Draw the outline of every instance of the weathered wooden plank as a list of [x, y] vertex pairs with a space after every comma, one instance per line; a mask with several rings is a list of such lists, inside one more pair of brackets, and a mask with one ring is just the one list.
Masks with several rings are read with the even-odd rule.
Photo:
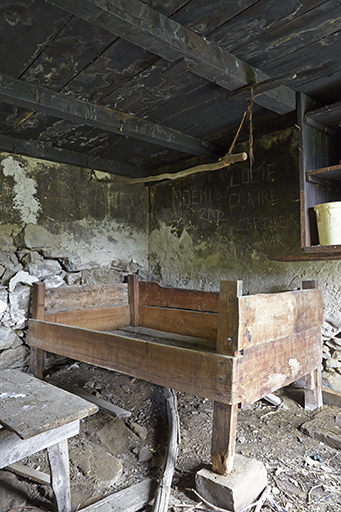
[[140, 282], [140, 299], [139, 304], [145, 306], [155, 306], [206, 312], [211, 312], [218, 313], [219, 303], [219, 292], [203, 292], [195, 290], [162, 287], [158, 283], [152, 282]]
[[334, 391], [330, 389], [322, 389], [323, 403], [330, 406], [337, 407], [341, 408], [341, 393]]
[[45, 313], [57, 313], [65, 311], [86, 310], [98, 308], [103, 308], [112, 307], [117, 305], [121, 306], [128, 305], [128, 289], [126, 284], [115, 284], [111, 285], [99, 285], [93, 286], [89, 285], [66, 287], [51, 289], [47, 289], [45, 295]]
[[233, 18], [228, 21], [228, 25], [223, 24], [209, 35], [209, 39], [231, 52], [238, 51], [243, 51], [244, 46], [258, 39], [261, 35], [273, 30], [298, 18], [308, 11], [325, 2], [325, 0], [302, 0], [298, 3], [297, 0], [287, 0], [279, 5], [277, 0], [259, 0], [241, 12], [236, 14]]
[[130, 326], [137, 326], [139, 319], [139, 281], [137, 275], [130, 275], [128, 279], [128, 291], [130, 311]]
[[71, 491], [70, 486], [69, 463], [68, 442], [65, 438], [64, 440], [47, 448], [49, 464], [51, 472], [51, 481], [57, 512], [71, 512]]
[[80, 419], [97, 412], [98, 407], [78, 397], [35, 378], [31, 375], [17, 370], [0, 370], [0, 423], [23, 439], [27, 439], [54, 428]]
[[210, 340], [216, 340], [217, 334], [217, 327], [218, 315], [214, 313], [208, 313], [175, 309], [144, 306], [139, 306], [139, 325], [153, 329], [191, 336], [204, 338]]
[[[36, 0], [28, 0], [23, 3], [18, 0], [14, 0], [8, 3], [2, 3], [2, 15], [0, 18], [0, 28], [2, 49], [1, 68], [3, 72], [8, 73], [15, 77], [19, 77], [38, 55], [39, 55], [62, 28], [67, 23], [71, 17], [69, 14], [44, 2], [36, 2]], [[13, 40], [20, 42], [20, 44], [13, 44]]]
[[21, 76], [25, 80], [31, 83], [35, 83], [48, 88], [51, 90], [59, 91], [77, 75], [79, 71], [84, 68], [108, 47], [116, 38], [107, 32], [86, 22], [80, 18], [72, 17], [51, 41], [49, 45], [37, 57]]
[[212, 470], [217, 473], [224, 475], [232, 471], [233, 467], [235, 452], [235, 443], [237, 423], [238, 408], [238, 404], [230, 405], [215, 401], [214, 403], [211, 452]]
[[45, 366], [46, 360], [46, 354], [44, 350], [38, 349], [34, 347], [32, 347], [30, 351], [30, 373], [32, 373], [35, 377], [39, 379], [43, 379], [43, 374]]
[[44, 320], [45, 302], [45, 283], [33, 283], [32, 303], [31, 310], [32, 319], [33, 318], [40, 320]]
[[240, 401], [245, 406], [249, 405], [255, 401], [279, 389], [312, 372], [321, 365], [322, 357], [321, 328], [316, 328], [273, 341], [244, 350], [244, 356], [238, 359], [238, 369], [234, 375], [235, 381], [233, 385], [238, 389], [236, 401]]
[[[223, 475], [230, 473], [233, 468], [235, 453], [235, 449], [238, 408], [238, 404], [232, 405], [214, 401], [212, 435], [211, 454], [212, 470]], [[223, 281], [220, 283], [219, 306], [218, 328], [217, 337], [217, 353], [234, 356], [238, 351], [238, 299], [242, 294], [242, 281]]]
[[168, 512], [169, 508], [168, 508], [172, 482], [177, 460], [178, 449], [178, 445], [180, 442], [180, 421], [177, 409], [177, 397], [175, 391], [165, 388], [164, 393], [166, 397], [167, 413], [169, 426], [168, 430], [169, 434], [164, 466], [154, 498], [154, 502], [152, 508], [152, 512]]
[[[142, 117], [146, 117], [150, 118], [152, 113], [153, 120], [159, 121], [154, 116], [154, 110], [162, 106], [165, 102], [184, 94], [192, 89], [197, 89], [199, 85], [203, 85], [205, 80], [191, 73], [183, 73], [179, 76], [173, 76], [172, 72], [172, 68], [168, 62], [161, 58], [152, 65], [133, 77], [130, 81], [118, 88], [113, 93], [106, 97], [105, 104], [118, 110]], [[171, 126], [166, 121], [165, 126]]]
[[128, 114], [80, 100], [74, 97], [51, 91], [43, 87], [18, 80], [0, 73], [0, 100], [17, 106], [39, 111], [43, 113], [101, 129], [105, 131], [123, 136], [127, 136], [192, 154], [196, 154], [213, 158], [219, 155], [216, 151], [215, 146], [206, 141], [200, 140], [167, 127]]
[[19, 462], [16, 462], [8, 466], [6, 466], [6, 470], [8, 470], [18, 475], [44, 485], [50, 485], [51, 481], [50, 475], [42, 472], [42, 471], [35, 470]]
[[234, 399], [235, 392], [231, 387], [232, 375], [237, 359], [213, 353], [168, 346], [129, 338], [128, 336], [118, 336], [111, 334], [44, 322], [30, 319], [29, 324], [29, 344], [48, 351], [105, 368], [114, 370], [164, 386], [227, 403]]
[[131, 416], [131, 412], [130, 412], [96, 396], [76, 387], [64, 383], [52, 383], [59, 387], [88, 401], [95, 404], [100, 409], [108, 413], [113, 415], [118, 418], [127, 418]]
[[[253, 41], [243, 47], [238, 53], [240, 55], [254, 66], [262, 65], [262, 70], [264, 65], [284, 56], [291, 54], [300, 49], [306, 47], [310, 47], [316, 41], [321, 41], [340, 30], [341, 26], [341, 4], [333, 4], [332, 17], [331, 14], [331, 7], [329, 2], [324, 2], [314, 8], [308, 10], [301, 16], [286, 23], [282, 24], [277, 28], [273, 30], [267, 31], [260, 35]], [[296, 70], [301, 69], [297, 66]]]
[[320, 290], [300, 290], [302, 291], [287, 292], [272, 294], [259, 294], [251, 296], [245, 296], [238, 299], [239, 305], [239, 339], [238, 343], [239, 349], [242, 349], [261, 344], [292, 334], [299, 333], [309, 329], [313, 329], [321, 326], [323, 321], [323, 305], [322, 294]]
[[104, 308], [65, 312], [45, 314], [45, 320], [50, 322], [96, 330], [103, 331], [111, 331], [130, 324], [130, 310], [129, 306], [117, 306], [110, 308]]
[[0, 451], [1, 455], [0, 460], [0, 468], [5, 467], [50, 446], [52, 446], [67, 438], [71, 437], [79, 433], [79, 420], [78, 420], [56, 428], [51, 430], [27, 439], [20, 439], [18, 435], [5, 429], [0, 429]]
[[150, 500], [152, 498], [155, 487], [155, 480], [148, 478], [138, 483], [120, 491], [110, 495], [95, 503], [87, 507], [80, 510], [80, 512], [136, 512], [142, 509]]
[[[33, 318], [40, 320], [44, 320], [45, 306], [45, 283], [33, 283], [32, 299], [31, 314]], [[30, 351], [30, 371], [36, 378], [43, 379], [43, 373], [45, 365], [46, 357], [45, 351], [33, 347]]]
[[325, 126], [332, 126], [339, 127], [341, 114], [341, 103], [340, 101], [331, 105], [327, 105], [323, 107], [306, 113], [305, 117], [305, 121], [309, 123], [312, 121], [317, 122]]
[[318, 408], [322, 407], [323, 403], [322, 389], [321, 372], [321, 368], [322, 364], [320, 364], [318, 368], [309, 373], [305, 378], [304, 394], [305, 396], [305, 410], [314, 410]]
[[[112, 0], [104, 6], [99, 0], [73, 1], [71, 5], [67, 0], [47, 0], [48, 2], [60, 7], [125, 39], [172, 62], [184, 57], [194, 59], [196, 65], [192, 71], [196, 74], [229, 90], [233, 90], [253, 82], [262, 81], [268, 78], [268, 75], [244, 62], [176, 22], [152, 9], [137, 0], [126, 1], [124, 11], [119, 0]], [[295, 109], [295, 92], [283, 86], [268, 92], [256, 98], [256, 102], [270, 109], [282, 114], [287, 113]]]
[[115, 334], [124, 335], [138, 339], [180, 347], [196, 349], [207, 351], [216, 351], [216, 340], [210, 340], [202, 338], [182, 335], [148, 328], [139, 326], [135, 327], [127, 326], [117, 330]]
[[[236, 2], [227, 2], [224, 0], [215, 1], [211, 8], [207, 9], [207, 0], [190, 0], [186, 5], [171, 17], [180, 24], [202, 35], [206, 35], [212, 33], [214, 34], [219, 27], [227, 22], [230, 23], [243, 12], [251, 9], [253, 4], [258, 3], [258, 0], [243, 0]], [[244, 33], [244, 37], [246, 37], [248, 33]]]
[[222, 281], [220, 285], [219, 304], [219, 311], [217, 333], [217, 352], [226, 355], [234, 356], [239, 349], [239, 336], [238, 327], [239, 304], [238, 297], [242, 297], [242, 281]]
[[135, 45], [118, 38], [109, 47], [84, 69], [65, 87], [63, 92], [70, 91], [80, 99], [86, 99], [95, 103], [100, 102], [105, 105], [112, 106], [106, 99], [109, 96], [116, 90], [122, 87], [135, 76], [145, 69], [154, 64], [159, 58], [151, 53], [147, 52]]

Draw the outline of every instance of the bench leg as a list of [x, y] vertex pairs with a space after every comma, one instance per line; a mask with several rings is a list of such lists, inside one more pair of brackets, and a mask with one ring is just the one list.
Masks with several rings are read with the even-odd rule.
[[48, 448], [48, 455], [51, 474], [51, 483], [55, 499], [57, 510], [57, 512], [71, 512], [71, 498], [70, 487], [69, 464], [68, 444], [67, 440], [64, 440]]
[[322, 391], [321, 378], [321, 367], [319, 367], [306, 376], [305, 379], [304, 391], [305, 397], [305, 409], [309, 410], [313, 410], [322, 407], [323, 403]]
[[45, 361], [46, 353], [44, 350], [33, 347], [31, 347], [30, 350], [30, 373], [32, 373], [36, 378], [43, 379], [43, 373], [45, 365]]
[[235, 453], [236, 433], [238, 408], [238, 404], [232, 405], [225, 404], [218, 402], [214, 402], [213, 422], [212, 441], [211, 455], [212, 469], [213, 471], [222, 475], [226, 475], [232, 471]]

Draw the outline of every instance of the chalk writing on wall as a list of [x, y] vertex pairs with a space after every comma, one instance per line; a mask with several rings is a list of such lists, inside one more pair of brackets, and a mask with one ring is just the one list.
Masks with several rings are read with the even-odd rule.
[[163, 221], [170, 224], [180, 234], [184, 228], [194, 236], [203, 237], [213, 240], [215, 238], [238, 247], [246, 246], [251, 252], [254, 247], [263, 252], [279, 253], [285, 251], [291, 254], [294, 250], [300, 250], [299, 238], [300, 224], [299, 199], [298, 160], [296, 153], [288, 151], [288, 148], [296, 148], [290, 139], [275, 144], [269, 153], [269, 146], [256, 150], [257, 160], [252, 169], [248, 162], [235, 165], [220, 171], [198, 175], [166, 184], [160, 184], [153, 189], [153, 222]]

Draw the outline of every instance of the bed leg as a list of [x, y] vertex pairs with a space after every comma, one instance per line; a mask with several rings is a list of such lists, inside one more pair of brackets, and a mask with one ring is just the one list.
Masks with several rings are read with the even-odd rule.
[[305, 397], [305, 410], [313, 410], [322, 407], [323, 403], [322, 391], [321, 378], [321, 367], [319, 367], [307, 375], [306, 374], [305, 381], [304, 391]]
[[35, 377], [39, 379], [43, 379], [43, 375], [45, 364], [46, 353], [44, 350], [36, 348], [37, 347], [31, 347], [30, 350], [30, 373], [32, 373]]
[[233, 467], [235, 453], [236, 433], [238, 408], [238, 404], [231, 405], [218, 402], [214, 402], [213, 422], [211, 455], [212, 469], [213, 471], [222, 475], [226, 475], [232, 471]]

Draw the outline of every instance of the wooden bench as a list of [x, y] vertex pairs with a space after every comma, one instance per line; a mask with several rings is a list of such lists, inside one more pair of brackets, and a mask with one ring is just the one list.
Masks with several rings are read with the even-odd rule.
[[235, 450], [235, 438], [238, 407], [244, 407], [304, 376], [306, 408], [313, 409], [322, 406], [321, 381], [323, 303], [320, 290], [312, 289], [312, 282], [305, 282], [303, 290], [279, 293], [242, 296], [242, 281], [222, 281], [219, 293], [161, 287], [154, 282], [139, 282], [136, 276], [130, 276], [128, 284], [71, 287], [45, 291], [43, 283], [34, 285], [32, 309], [32, 318], [29, 322], [29, 343], [31, 347], [31, 372], [42, 378], [45, 351], [51, 352], [109, 369], [114, 370], [161, 385], [214, 400], [212, 447], [212, 469], [224, 475], [232, 470]]
[[13, 369], [0, 371], [0, 423], [4, 428], [0, 428], [0, 469], [8, 466], [43, 449], [47, 448], [51, 474], [51, 483], [58, 512], [71, 512], [68, 446], [68, 438], [78, 434], [80, 419], [97, 412], [98, 408], [85, 400], [53, 386], [25, 373]]

